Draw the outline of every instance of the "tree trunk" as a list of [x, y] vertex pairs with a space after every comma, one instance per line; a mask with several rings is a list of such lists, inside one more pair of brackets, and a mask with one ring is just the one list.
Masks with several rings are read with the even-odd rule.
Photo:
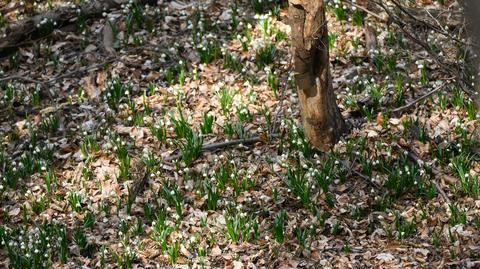
[[291, 28], [292, 37], [295, 78], [298, 88], [299, 99], [302, 113], [305, 135], [312, 145], [322, 150], [328, 150], [337, 142], [340, 136], [348, 130], [347, 126], [343, 119], [339, 109], [336, 103], [336, 98], [333, 90], [329, 65], [328, 32], [325, 14], [325, 6], [323, 0], [289, 0], [289, 21]]
[[468, 48], [469, 52], [468, 62], [469, 66], [468, 67], [467, 74], [473, 76], [473, 89], [477, 95], [473, 98], [476, 104], [477, 108], [480, 108], [480, 41], [480, 30], [479, 26], [480, 20], [480, 1], [476, 0], [464, 0], [459, 2], [461, 3], [464, 11], [465, 21], [465, 27], [467, 31], [468, 39], [467, 39], [469, 44]]

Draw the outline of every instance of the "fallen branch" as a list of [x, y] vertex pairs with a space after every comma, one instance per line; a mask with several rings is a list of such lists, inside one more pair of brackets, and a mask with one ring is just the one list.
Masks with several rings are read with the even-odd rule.
[[395, 0], [390, 0], [402, 13], [399, 14], [404, 21], [415, 24], [419, 24], [427, 27], [441, 34], [446, 35], [443, 25], [450, 27], [458, 27], [462, 25], [464, 21], [462, 11], [458, 10], [449, 10], [447, 11], [439, 9], [425, 8], [410, 8], [402, 5]]
[[353, 162], [351, 166], [350, 166], [344, 161], [337, 158], [337, 161], [341, 164], [347, 169], [348, 169], [349, 173], [351, 173], [361, 178], [369, 184], [376, 188], [376, 189], [381, 190], [382, 188], [380, 185], [375, 182], [371, 180], [371, 178], [365, 175], [354, 169], [353, 168]]
[[[74, 23], [80, 13], [86, 19], [97, 18], [102, 16], [104, 12], [114, 9], [119, 9], [123, 3], [129, 2], [126, 0], [104, 0], [102, 1], [84, 1], [84, 3], [78, 6], [73, 4], [66, 6], [62, 6], [55, 10], [40, 14], [34, 16], [18, 22], [10, 24], [5, 31], [6, 37], [1, 39], [0, 40], [0, 57], [4, 57], [17, 49], [25, 40], [30, 39], [35, 40], [46, 36], [50, 34], [52, 29], [54, 29]], [[157, 1], [149, 0], [139, 0], [138, 3], [152, 3]], [[45, 23], [45, 22], [49, 23], [48, 27]]]
[[10, 53], [12, 50], [17, 48], [19, 43], [21, 43], [29, 38], [36, 39], [40, 38], [48, 34], [46, 30], [45, 22], [53, 24], [54, 28], [60, 27], [72, 23], [79, 13], [78, 10], [88, 18], [99, 17], [105, 10], [109, 10], [121, 6], [113, 0], [107, 0], [105, 1], [89, 1], [80, 6], [70, 5], [61, 7], [55, 10], [40, 14], [34, 16], [10, 25], [5, 29], [6, 37], [0, 40], [0, 54], [2, 57]]
[[260, 142], [266, 142], [272, 139], [277, 138], [280, 136], [277, 134], [272, 134], [267, 137], [258, 136], [256, 137], [245, 139], [239, 139], [235, 140], [216, 143], [208, 144], [203, 146], [202, 150], [205, 151], [213, 151], [227, 147], [230, 147], [236, 145], [251, 145]]
[[373, 17], [377, 18], [380, 21], [386, 23], [388, 22], [388, 19], [384, 18], [376, 13], [368, 9], [368, 8], [358, 4], [351, 1], [344, 1], [342, 2], [350, 5], [361, 10], [370, 15]]
[[[374, 3], [379, 6], [387, 13], [389, 17], [389, 21], [397, 25], [407, 38], [423, 48], [435, 62], [437, 64], [442, 67], [438, 70], [442, 73], [450, 77], [454, 77], [458, 82], [458, 86], [474, 100], [478, 101], [479, 99], [476, 93], [468, 88], [471, 83], [468, 79], [469, 75], [465, 71], [465, 67], [459, 66], [459, 63], [455, 62], [447, 62], [443, 60], [445, 59], [439, 57], [438, 52], [434, 51], [428, 43], [421, 40], [417, 33], [412, 33], [405, 28], [412, 25], [408, 24], [399, 16], [394, 14], [382, 1], [376, 0], [370, 0]], [[447, 33], [442, 32], [442, 34], [454, 40], [458, 40], [457, 38]], [[402, 5], [398, 5], [400, 10], [405, 13], [413, 19], [416, 17], [412, 15], [400, 8]], [[430, 24], [424, 22], [426, 27], [430, 27]], [[437, 27], [433, 26], [432, 30], [435, 30]]]
[[427, 93], [418, 98], [403, 106], [396, 108], [390, 111], [394, 114], [402, 112], [409, 109], [418, 103], [424, 100], [443, 89], [443, 87], [447, 85], [448, 82], [446, 82], [441, 85]]
[[[251, 145], [260, 142], [266, 142], [267, 140], [279, 137], [279, 135], [277, 134], [272, 134], [267, 138], [259, 136], [246, 139], [239, 139], [228, 141], [209, 144], [205, 144], [202, 148], [202, 152], [206, 152], [208, 151], [210, 152], [229, 147], [239, 145]], [[184, 153], [180, 152], [178, 153], [165, 158], [164, 161], [169, 162], [180, 159], [183, 155], [183, 154]]]
[[[266, 142], [271, 139], [277, 138], [280, 136], [277, 134], [272, 134], [267, 137], [260, 136], [244, 139], [238, 139], [234, 140], [203, 145], [202, 152], [210, 152], [225, 148], [234, 146], [239, 145], [243, 145], [245, 146], [254, 144], [260, 142]], [[148, 182], [150, 177], [149, 171], [146, 171], [143, 177], [140, 181], [134, 183], [133, 192], [134, 197], [144, 190], [143, 189]], [[180, 159], [184, 155], [180, 152], [170, 156], [162, 160], [165, 162], [169, 162]]]
[[[450, 205], [451, 201], [438, 182], [434, 179], [431, 180], [439, 194], [441, 195], [445, 202], [446, 202]], [[397, 144], [396, 145], [399, 149], [404, 151], [406, 152], [408, 157], [414, 161], [419, 164], [423, 164], [425, 162], [424, 161], [420, 159], [417, 155], [412, 152]], [[431, 167], [432, 171], [433, 172], [435, 176], [447, 176], [440, 171], [434, 167]]]

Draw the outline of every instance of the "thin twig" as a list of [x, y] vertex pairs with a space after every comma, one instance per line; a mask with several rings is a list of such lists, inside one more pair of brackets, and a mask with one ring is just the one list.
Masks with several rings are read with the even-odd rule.
[[[421, 164], [425, 163], [424, 161], [420, 159], [417, 155], [401, 146], [395, 143], [396, 146], [401, 150], [406, 151], [408, 157], [414, 161], [419, 164]], [[445, 201], [450, 205], [451, 201], [447, 195], [438, 182], [434, 179], [431, 180], [434, 185], [436, 189]], [[431, 167], [432, 171], [433, 172], [435, 176], [441, 176], [442, 172], [437, 169], [433, 167]]]
[[38, 84], [42, 84], [44, 82], [42, 81], [33, 79], [19, 75], [11, 75], [13, 76], [3, 77], [5, 78], [0, 78], [0, 82], [6, 82], [14, 80], [26, 81], [27, 82]]
[[367, 8], [357, 4], [350, 1], [343, 1], [343, 3], [346, 3], [352, 6], [362, 10], [372, 16], [376, 18], [382, 22], [387, 22], [388, 20], [377, 14], [372, 11], [368, 10]]
[[[233, 146], [238, 145], [251, 145], [260, 142], [265, 142], [265, 138], [260, 136], [244, 139], [238, 139], [229, 141], [207, 144], [203, 145], [202, 152], [213, 151]], [[143, 177], [138, 181], [134, 183], [133, 194], [135, 196], [142, 192], [150, 177], [149, 171], [146, 171]], [[181, 152], [165, 158], [163, 161], [168, 162], [180, 159], [184, 155]], [[274, 139], [280, 136], [277, 134], [270, 134], [267, 139]]]
[[361, 178], [366, 182], [374, 187], [379, 190], [383, 189], [382, 188], [380, 185], [375, 182], [371, 180], [371, 178], [354, 169], [353, 168], [354, 163], [350, 166], [344, 161], [337, 158], [337, 161], [340, 161], [338, 162], [347, 169], [348, 169], [350, 173], [352, 173], [357, 176]]
[[[92, 70], [106, 65], [107, 64], [117, 61], [122, 62], [126, 64], [132, 64], [119, 57], [111, 57], [100, 63], [82, 68], [66, 73], [57, 76], [48, 80], [38, 80], [27, 77], [20, 75], [14, 75], [2, 78], [0, 78], [0, 82], [13, 81], [17, 80], [20, 81], [24, 81], [36, 84], [40, 86], [47, 86], [61, 79], [67, 78], [72, 76]], [[138, 50], [143, 50], [143, 48], [131, 48], [133, 49], [128, 49], [123, 52], [128, 53], [132, 53], [140, 51]], [[81, 53], [77, 55], [89, 54], [87, 53]]]
[[103, 66], [116, 60], [116, 58], [111, 58], [101, 63], [76, 70], [57, 76], [49, 80], [43, 81], [33, 79], [19, 75], [15, 75], [3, 78], [0, 78], [0, 82], [11, 81], [13, 80], [24, 81], [38, 85], [41, 90], [46, 93], [49, 97], [53, 99], [55, 95], [52, 91], [48, 89], [48, 86], [56, 81], [89, 71]]
[[[432, 50], [429, 44], [425, 42], [420, 40], [416, 35], [411, 33], [405, 29], [407, 25], [404, 21], [396, 16], [382, 1], [374, 0], [370, 0], [374, 3], [381, 7], [389, 16], [389, 20], [399, 26], [400, 30], [404, 33], [406, 37], [422, 47], [431, 57], [438, 65], [442, 67], [438, 70], [446, 75], [455, 77], [459, 83], [458, 84], [462, 90], [466, 93], [473, 99], [478, 100], [475, 92], [464, 87], [464, 85], [470, 85], [470, 82], [464, 78], [469, 76], [466, 75], [463, 69], [454, 69], [460, 64], [445, 62], [439, 58], [438, 53]], [[412, 14], [409, 15], [415, 18]]]
[[469, 44], [448, 33], [442, 26], [434, 16], [430, 13], [428, 9], [426, 9], [426, 13], [435, 21], [437, 22], [438, 26], [432, 24], [422, 19], [418, 18], [409, 11], [403, 6], [395, 0], [390, 0], [397, 8], [409, 17], [414, 21], [418, 22], [424, 26], [436, 32], [437, 33], [442, 35], [457, 42], [458, 43], [466, 45], [479, 46], [475, 44]]
[[[251, 145], [260, 142], [264, 142], [265, 140], [266, 139], [260, 136], [244, 139], [238, 139], [234, 140], [215, 143], [207, 144], [203, 145], [202, 150], [202, 152], [210, 152], [229, 147], [237, 145]], [[183, 155], [182, 151], [178, 153], [167, 157], [163, 160], [168, 162], [179, 159], [183, 156]], [[270, 134], [268, 138], [268, 139], [272, 139], [280, 136], [277, 134]]]
[[[203, 146], [202, 150], [205, 151], [213, 151], [227, 147], [230, 147], [236, 145], [249, 145], [260, 142], [265, 142], [264, 138], [260, 136], [256, 136], [258, 137], [254, 137], [246, 139], [239, 139], [235, 140], [216, 143], [208, 144]], [[272, 139], [277, 138], [280, 136], [277, 134], [270, 134], [268, 138], [268, 139]]]
[[28, 82], [37, 84], [41, 86], [47, 86], [52, 83], [53, 83], [61, 79], [69, 77], [76, 74], [83, 73], [96, 68], [103, 66], [116, 60], [115, 58], [111, 58], [101, 63], [89, 66], [76, 70], [60, 75], [57, 76], [51, 79], [43, 81], [33, 79], [19, 75], [15, 75], [3, 78], [0, 78], [0, 82], [10, 81], [15, 80], [20, 80]]
[[418, 98], [403, 106], [391, 110], [392, 113], [397, 113], [402, 112], [409, 109], [416, 104], [422, 101], [436, 93], [442, 89], [443, 89], [443, 87], [447, 85], [447, 82], [446, 82], [441, 85], [425, 94]]

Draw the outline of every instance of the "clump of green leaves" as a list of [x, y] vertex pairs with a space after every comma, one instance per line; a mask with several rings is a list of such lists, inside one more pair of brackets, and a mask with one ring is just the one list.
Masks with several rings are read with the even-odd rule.
[[119, 164], [120, 172], [119, 177], [122, 179], [127, 180], [130, 178], [130, 174], [131, 158], [128, 152], [127, 142], [121, 140], [121, 138], [117, 136], [112, 138], [113, 149], [116, 154]]
[[255, 239], [258, 234], [258, 220], [244, 212], [238, 212], [234, 209], [230, 209], [225, 218], [227, 229], [228, 234], [230, 238], [234, 243], [238, 243], [248, 241], [252, 235]]
[[55, 133], [60, 127], [60, 122], [59, 117], [53, 114], [45, 118], [40, 122], [39, 126], [40, 130], [41, 130], [46, 133]]
[[152, 134], [161, 144], [165, 144], [167, 140], [167, 129], [164, 122], [163, 121], [159, 121], [159, 122], [150, 125], [149, 129]]
[[68, 242], [65, 228], [61, 225], [45, 222], [40, 224], [35, 224], [35, 226], [29, 229], [25, 228], [18, 228], [12, 229], [4, 225], [0, 226], [0, 247], [6, 251], [9, 259], [9, 266], [12, 268], [50, 268], [55, 261], [59, 261], [63, 263], [67, 263], [68, 249]]
[[273, 237], [277, 242], [282, 243], [285, 241], [285, 228], [287, 217], [287, 215], [284, 209], [281, 209], [276, 216], [272, 227], [272, 233]]
[[310, 191], [311, 187], [308, 181], [305, 176], [305, 172], [300, 168], [297, 169], [293, 168], [289, 168], [287, 172], [287, 184], [289, 188], [296, 197], [298, 199], [299, 199], [304, 206], [309, 207], [311, 206], [311, 195]]
[[458, 205], [455, 203], [451, 203], [450, 205], [449, 203], [450, 218], [450, 222], [452, 226], [459, 225], [457, 224], [461, 224], [465, 225], [467, 222], [467, 210], [465, 209], [460, 209]]
[[170, 235], [175, 229], [175, 227], [171, 226], [167, 223], [166, 216], [166, 212], [163, 210], [159, 210], [156, 215], [157, 215], [156, 219], [152, 223], [152, 238], [160, 247], [163, 252], [166, 252], [168, 248], [168, 238]]
[[80, 213], [82, 210], [82, 204], [81, 206], [82, 200], [82, 196], [79, 194], [75, 192], [68, 192], [67, 195], [68, 200], [71, 207], [74, 212]]
[[235, 89], [225, 86], [219, 90], [218, 95], [219, 100], [222, 112], [223, 112], [224, 116], [228, 118], [228, 116], [230, 113], [231, 109], [233, 105], [234, 98], [236, 94], [237, 93]]
[[206, 113], [203, 113], [202, 118], [202, 122], [200, 126], [200, 130], [203, 135], [209, 134], [213, 132], [213, 125], [215, 118], [213, 115], [210, 115]]
[[266, 8], [267, 1], [265, 0], [250, 0], [251, 5], [256, 14], [262, 14]]
[[269, 43], [262, 46], [258, 47], [255, 52], [255, 62], [259, 69], [260, 68], [264, 68], [264, 67], [273, 63], [277, 53], [277, 50], [275, 45], [271, 43]]
[[180, 217], [182, 216], [183, 198], [182, 194], [176, 185], [168, 182], [164, 184], [164, 185], [161, 192], [161, 196], [167, 201], [170, 206], [174, 206], [176, 210], [177, 215]]
[[216, 42], [212, 41], [208, 41], [197, 45], [197, 51], [200, 57], [200, 61], [205, 64], [211, 63], [213, 61], [220, 58], [221, 54], [221, 50], [219, 44]]
[[275, 98], [278, 98], [279, 83], [278, 80], [277, 75], [276, 73], [271, 71], [272, 70], [268, 70], [267, 73], [267, 82], [274, 94]]
[[119, 77], [116, 76], [107, 81], [105, 90], [103, 93], [103, 99], [108, 105], [110, 109], [117, 111], [120, 103], [128, 98], [132, 92], [133, 88], [132, 84], [123, 83]]
[[202, 152], [203, 142], [203, 136], [199, 134], [193, 130], [183, 114], [181, 110], [179, 110], [181, 115], [177, 118], [173, 116], [171, 120], [174, 126], [175, 132], [180, 139], [173, 141], [182, 152], [182, 159], [185, 163], [188, 166], [200, 156]]
[[394, 224], [397, 231], [397, 236], [398, 240], [401, 240], [409, 237], [416, 233], [416, 223], [417, 221], [415, 216], [414, 215], [411, 221], [406, 220], [406, 219], [396, 211], [395, 216]]

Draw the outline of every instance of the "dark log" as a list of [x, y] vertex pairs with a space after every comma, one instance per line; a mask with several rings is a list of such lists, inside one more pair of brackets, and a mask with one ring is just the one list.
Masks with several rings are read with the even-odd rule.
[[[34, 40], [44, 37], [49, 34], [41, 26], [41, 22], [47, 19], [48, 20], [55, 23], [54, 28], [57, 28], [74, 23], [80, 11], [85, 19], [97, 18], [102, 16], [103, 13], [115, 9], [121, 8], [122, 3], [127, 2], [127, 0], [103, 0], [101, 1], [89, 1], [78, 6], [73, 4], [69, 6], [62, 6], [55, 10], [40, 14], [12, 24], [6, 28], [6, 36], [0, 40], [0, 57], [4, 57], [15, 51], [20, 46], [30, 43]], [[136, 1], [142, 3], [152, 3], [157, 2], [152, 0]]]

